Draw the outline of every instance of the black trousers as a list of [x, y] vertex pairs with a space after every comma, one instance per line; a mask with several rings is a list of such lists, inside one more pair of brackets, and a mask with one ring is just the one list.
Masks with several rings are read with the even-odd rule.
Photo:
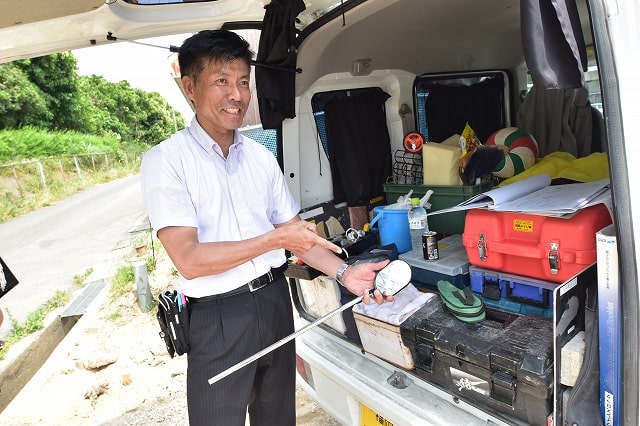
[[248, 410], [251, 426], [262, 425], [295, 425], [295, 344], [293, 340], [212, 385], [207, 382], [212, 377], [273, 343], [294, 332], [292, 308], [286, 279], [282, 278], [253, 293], [249, 292], [203, 303], [191, 305], [190, 334], [191, 349], [188, 354], [187, 393], [189, 419], [190, 425], [244, 426]]

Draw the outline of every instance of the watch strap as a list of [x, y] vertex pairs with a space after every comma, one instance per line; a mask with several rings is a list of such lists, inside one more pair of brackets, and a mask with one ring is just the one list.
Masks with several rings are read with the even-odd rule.
[[343, 281], [343, 277], [345, 272], [350, 265], [346, 263], [342, 263], [338, 268], [336, 274], [336, 280], [340, 285], [344, 286]]

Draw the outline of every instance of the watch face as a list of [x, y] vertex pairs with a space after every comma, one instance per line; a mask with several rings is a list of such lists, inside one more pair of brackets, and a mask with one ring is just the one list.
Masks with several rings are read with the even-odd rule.
[[385, 296], [393, 295], [406, 286], [411, 281], [411, 268], [407, 263], [401, 260], [394, 260], [381, 270], [378, 273], [375, 280], [375, 287]]

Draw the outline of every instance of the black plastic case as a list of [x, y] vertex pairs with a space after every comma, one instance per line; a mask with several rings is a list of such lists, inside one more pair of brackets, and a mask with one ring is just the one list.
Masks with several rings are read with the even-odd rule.
[[537, 315], [520, 315], [487, 308], [487, 320], [475, 323], [462, 322], [444, 310], [442, 300], [435, 300], [426, 305], [401, 324], [401, 335], [403, 343], [410, 348], [416, 367], [415, 373], [422, 378], [447, 390], [451, 393], [494, 415], [505, 418], [506, 422], [536, 425], [547, 425], [547, 417], [553, 412], [553, 325], [551, 320]]

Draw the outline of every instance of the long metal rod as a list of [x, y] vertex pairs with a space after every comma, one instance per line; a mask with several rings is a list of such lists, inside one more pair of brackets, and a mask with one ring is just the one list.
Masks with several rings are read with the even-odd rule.
[[255, 354], [218, 374], [207, 381], [211, 385], [233, 373], [244, 367], [292, 340], [327, 320], [337, 314], [349, 308], [362, 301], [363, 296], [359, 296], [353, 300], [337, 309], [324, 315], [308, 325], [263, 349]]

